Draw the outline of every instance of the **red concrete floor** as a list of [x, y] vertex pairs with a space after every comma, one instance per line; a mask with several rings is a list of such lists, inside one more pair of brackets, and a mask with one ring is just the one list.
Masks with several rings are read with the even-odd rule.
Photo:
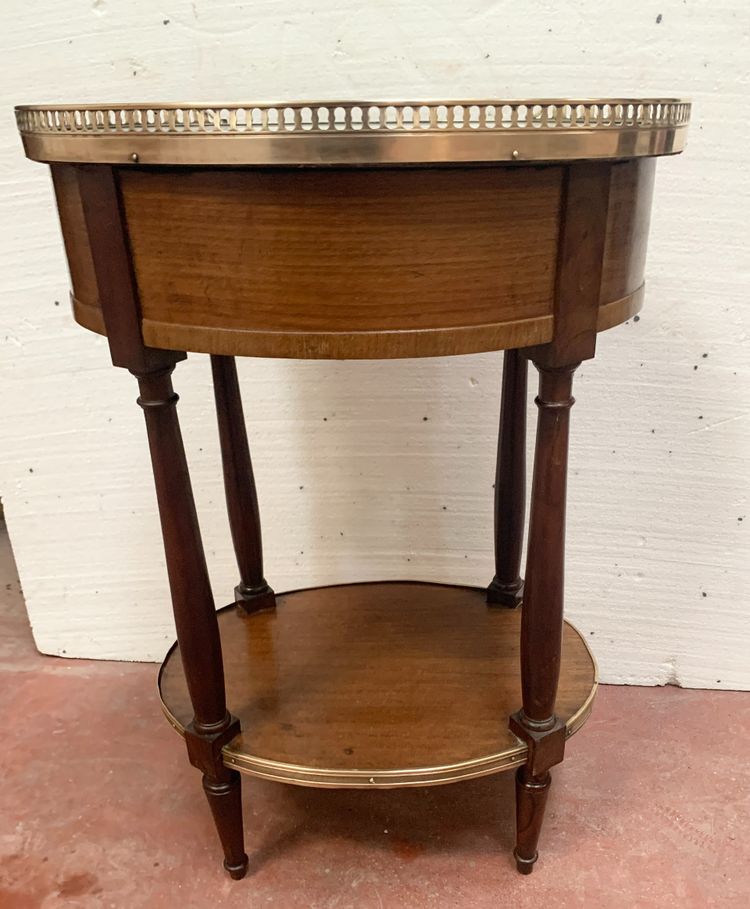
[[518, 876], [512, 864], [513, 784], [512, 773], [435, 788], [370, 792], [307, 789], [244, 778], [247, 843], [252, 873], [242, 882], [231, 882], [221, 870], [219, 849], [197, 774], [186, 762], [183, 744], [161, 717], [155, 693], [155, 666], [41, 657], [34, 649], [5, 536], [0, 533], [0, 773], [0, 908], [5, 909], [51, 909], [57, 907], [136, 909], [275, 906], [281, 909], [370, 909], [540, 907], [745, 907], [750, 905], [749, 793], [750, 694], [603, 686], [588, 725], [569, 743], [567, 763], [555, 770], [539, 862], [531, 877]]

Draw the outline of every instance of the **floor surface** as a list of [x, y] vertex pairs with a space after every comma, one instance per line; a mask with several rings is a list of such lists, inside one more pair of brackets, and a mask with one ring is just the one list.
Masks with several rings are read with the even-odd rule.
[[245, 778], [244, 796], [250, 875], [234, 883], [221, 871], [219, 850], [197, 774], [187, 763], [181, 741], [163, 719], [157, 702], [154, 665], [69, 660], [40, 656], [34, 648], [8, 544], [0, 526], [0, 776], [0, 909], [50, 909], [54, 907], [137, 909], [274, 907], [295, 909], [369, 909], [577, 907], [682, 908], [750, 906], [750, 693], [688, 691], [674, 688], [602, 687], [588, 725], [568, 745], [566, 763], [555, 769], [539, 861], [531, 877], [518, 876], [511, 859], [513, 832], [513, 774], [428, 789], [368, 792], [305, 789]]

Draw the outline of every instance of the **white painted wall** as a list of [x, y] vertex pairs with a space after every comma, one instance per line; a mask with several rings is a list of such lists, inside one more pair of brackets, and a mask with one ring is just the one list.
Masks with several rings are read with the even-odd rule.
[[[606, 682], [750, 688], [749, 629], [748, 389], [750, 377], [748, 281], [750, 17], [746, 0], [585, 0], [576, 4], [430, 0], [426, 4], [324, 0], [318, 3], [113, 0], [3, 0], [0, 35], [0, 181], [2, 185], [0, 295], [0, 489], [37, 644], [47, 653], [122, 659], [159, 659], [174, 634], [144, 434], [132, 377], [110, 367], [105, 342], [74, 325], [67, 306], [68, 281], [47, 169], [24, 160], [12, 119], [13, 103], [31, 102], [556, 96], [683, 94], [696, 102], [688, 153], [659, 163], [649, 259], [647, 304], [642, 319], [600, 337], [599, 358], [580, 369], [574, 410], [569, 530], [568, 613], [591, 638]], [[268, 577], [277, 588], [359, 579], [416, 578], [483, 584], [491, 577], [491, 500], [501, 354], [448, 360], [351, 363], [247, 361], [240, 366], [265, 528]], [[217, 603], [225, 604], [236, 579], [224, 510], [206, 357], [195, 355], [177, 370], [176, 381]]]

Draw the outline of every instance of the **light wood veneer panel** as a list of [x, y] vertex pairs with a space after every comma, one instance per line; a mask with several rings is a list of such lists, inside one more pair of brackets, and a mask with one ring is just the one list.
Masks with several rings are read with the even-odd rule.
[[[337, 339], [357, 333], [358, 355], [367, 356], [367, 335], [377, 356], [434, 354], [491, 348], [506, 340], [521, 344], [549, 334], [562, 172], [561, 168], [524, 168], [275, 171], [265, 170], [123, 170], [121, 183], [147, 343], [165, 342], [199, 350], [214, 349], [222, 333], [294, 333], [294, 345], [279, 337], [279, 352], [275, 354], [271, 334], [223, 345], [220, 352], [290, 355], [314, 356], [316, 347], [334, 354]], [[405, 343], [396, 333], [438, 332], [429, 345]]]

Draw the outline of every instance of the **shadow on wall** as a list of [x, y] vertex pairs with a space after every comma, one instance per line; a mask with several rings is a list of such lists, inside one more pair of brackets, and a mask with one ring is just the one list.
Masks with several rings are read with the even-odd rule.
[[480, 585], [489, 582], [492, 568], [492, 520], [494, 468], [499, 405], [501, 358], [493, 354], [477, 357], [382, 361], [286, 361], [280, 370], [285, 379], [288, 426], [294, 434], [293, 450], [285, 453], [290, 465], [286, 495], [295, 495], [300, 506], [294, 510], [307, 542], [294, 554], [303, 570], [311, 562], [313, 575], [305, 583], [325, 583], [385, 578], [463, 581], [480, 558]]

